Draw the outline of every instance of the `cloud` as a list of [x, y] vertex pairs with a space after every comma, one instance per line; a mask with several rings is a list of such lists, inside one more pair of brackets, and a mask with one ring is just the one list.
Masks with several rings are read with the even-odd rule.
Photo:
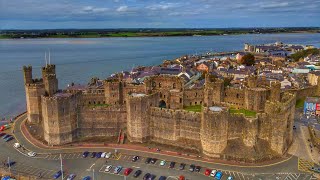
[[125, 6], [121, 6], [116, 9], [116, 11], [121, 12], [125, 12], [129, 10], [128, 6], [123, 5]]

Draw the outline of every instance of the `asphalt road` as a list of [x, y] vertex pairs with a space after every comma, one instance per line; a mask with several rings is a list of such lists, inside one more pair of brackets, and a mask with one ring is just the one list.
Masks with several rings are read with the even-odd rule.
[[[230, 165], [191, 159], [166, 155], [157, 152], [152, 153], [129, 150], [118, 149], [119, 155], [111, 159], [97, 158], [82, 158], [82, 152], [86, 150], [93, 152], [114, 152], [114, 149], [108, 148], [96, 148], [92, 147], [88, 148], [48, 149], [43, 149], [35, 146], [25, 139], [20, 130], [20, 126], [25, 116], [23, 116], [16, 121], [14, 134], [16, 139], [7, 143], [0, 139], [0, 162], [7, 161], [8, 157], [17, 163], [11, 167], [11, 172], [27, 174], [36, 176], [41, 174], [42, 179], [52, 179], [53, 175], [60, 169], [60, 155], [61, 153], [63, 168], [67, 175], [73, 173], [77, 175], [76, 179], [80, 179], [85, 176], [95, 177], [95, 179], [111, 179], [109, 180], [125, 179], [123, 172], [125, 168], [131, 168], [135, 171], [139, 169], [144, 172], [139, 179], [147, 172], [156, 175], [157, 179], [161, 176], [173, 177], [170, 179], [174, 179], [183, 174], [187, 179], [198, 180], [213, 179], [204, 175], [205, 169], [216, 169], [222, 171], [224, 175], [222, 179], [226, 179], [229, 174], [236, 179], [278, 179], [314, 179], [310, 173], [299, 171], [298, 166], [298, 158], [294, 156], [287, 160], [276, 164], [271, 164], [267, 166], [250, 166], [252, 167]], [[104, 171], [107, 165], [111, 165], [116, 166], [121, 165], [124, 169], [117, 175], [113, 174], [113, 168], [110, 173]], [[191, 163], [202, 167], [200, 173], [187, 171]], [[154, 164], [145, 164], [145, 158], [150, 157], [160, 159]], [[17, 141], [22, 144], [27, 150], [13, 148], [13, 143]], [[34, 158], [29, 157], [25, 154], [31, 150], [39, 154]], [[185, 170], [178, 170], [179, 163], [183, 163], [187, 164]], [[142, 158], [136, 162], [131, 161], [133, 155], [138, 155]], [[169, 162], [177, 162], [175, 168], [168, 168]], [[164, 166], [159, 166], [160, 160], [166, 160], [167, 164]], [[126, 179], [135, 179], [132, 172]]]

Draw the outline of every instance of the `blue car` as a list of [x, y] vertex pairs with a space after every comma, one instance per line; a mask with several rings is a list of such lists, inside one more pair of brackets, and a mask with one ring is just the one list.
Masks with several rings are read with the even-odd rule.
[[53, 178], [55, 179], [58, 179], [62, 174], [61, 170], [59, 171], [55, 174], [54, 174]]
[[14, 139], [11, 135], [10, 137], [6, 138], [5, 141], [6, 142], [10, 141]]
[[90, 180], [92, 178], [89, 176], [87, 176], [82, 179], [83, 180]]
[[220, 171], [218, 171], [215, 176], [215, 179], [220, 180], [221, 180], [223, 173]]
[[96, 155], [96, 158], [101, 158], [102, 152], [98, 152]]
[[11, 136], [12, 135], [7, 134], [3, 136], [2, 139], [5, 139]]
[[9, 167], [13, 166], [16, 162], [14, 161], [10, 161], [6, 163], [6, 166]]
[[90, 152], [86, 151], [81, 155], [85, 158], [88, 157], [89, 153]]

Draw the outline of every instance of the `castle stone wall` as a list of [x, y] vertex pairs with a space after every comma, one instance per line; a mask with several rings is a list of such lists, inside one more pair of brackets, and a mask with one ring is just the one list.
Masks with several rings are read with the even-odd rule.
[[32, 84], [26, 84], [25, 87], [26, 94], [27, 110], [28, 122], [37, 124], [41, 124], [42, 122], [42, 111], [41, 96], [45, 94], [45, 89], [43, 84], [41, 83], [34, 83]]
[[183, 106], [200, 105], [203, 103], [204, 95], [204, 93], [203, 88], [195, 88], [193, 89], [185, 89], [183, 93]]
[[120, 107], [95, 107], [97, 108], [89, 107], [82, 107], [79, 111], [79, 118], [77, 126], [77, 133], [80, 138], [84, 137], [107, 136], [118, 136], [120, 129], [125, 129], [127, 120], [126, 109], [123, 107], [118, 106]]
[[232, 88], [225, 88], [224, 101], [224, 103], [226, 103], [236, 108], [243, 108], [245, 105], [245, 91], [244, 89]]

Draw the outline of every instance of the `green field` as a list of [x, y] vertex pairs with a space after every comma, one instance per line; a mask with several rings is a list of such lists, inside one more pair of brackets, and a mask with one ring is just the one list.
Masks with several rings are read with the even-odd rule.
[[305, 98], [301, 99], [297, 99], [296, 104], [296, 108], [302, 108], [304, 105]]
[[192, 106], [188, 106], [184, 107], [184, 110], [195, 112], [201, 112], [202, 108], [202, 106], [200, 105], [194, 105]]
[[254, 111], [244, 109], [240, 109], [230, 108], [229, 112], [232, 114], [237, 114], [241, 113], [248, 117], [254, 117], [256, 116], [256, 112]]

